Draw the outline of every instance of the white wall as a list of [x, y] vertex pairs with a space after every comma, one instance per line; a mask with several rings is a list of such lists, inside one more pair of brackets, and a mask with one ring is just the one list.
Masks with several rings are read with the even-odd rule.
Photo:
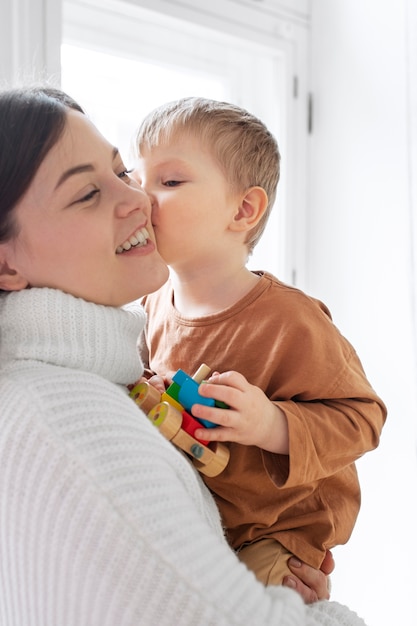
[[410, 139], [412, 135], [410, 108], [410, 66], [407, 62], [407, 34], [412, 33], [409, 11], [415, 0], [398, 0], [312, 0], [312, 30], [311, 77], [315, 108], [314, 129], [310, 142], [310, 201], [308, 227], [308, 290], [325, 301], [331, 308], [335, 322], [356, 347], [371, 381], [388, 405], [389, 416], [380, 447], [360, 461], [358, 466], [363, 486], [363, 504], [358, 523], [348, 545], [335, 550], [337, 565], [334, 577], [334, 598], [349, 604], [365, 617], [369, 626], [416, 625], [417, 559], [417, 436], [417, 381], [413, 308], [413, 292], [416, 288], [412, 267], [411, 228], [412, 191], [413, 187]]

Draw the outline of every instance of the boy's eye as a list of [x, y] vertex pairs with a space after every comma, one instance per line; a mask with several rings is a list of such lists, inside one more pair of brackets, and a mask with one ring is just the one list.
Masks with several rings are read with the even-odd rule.
[[180, 181], [173, 180], [169, 180], [165, 182], [164, 181], [163, 185], [169, 187], [175, 187], [179, 185], [180, 185]]

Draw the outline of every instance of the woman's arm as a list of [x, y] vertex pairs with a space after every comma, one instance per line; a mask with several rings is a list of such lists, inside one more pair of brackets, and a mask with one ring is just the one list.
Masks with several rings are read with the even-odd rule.
[[[264, 588], [237, 559], [222, 537], [218, 515], [208, 491], [188, 461], [164, 439], [132, 402], [113, 386], [104, 386], [95, 381], [90, 400], [79, 406], [68, 398], [77, 398], [77, 386], [61, 379], [62, 397], [56, 397], [53, 413], [41, 417], [34, 397], [19, 384], [14, 409], [1, 415], [5, 425], [0, 444], [0, 516], [2, 520], [0, 578], [0, 614], [21, 626], [139, 626], [170, 625], [187, 626], [270, 626], [338, 625], [339, 617], [332, 616], [332, 604], [326, 605], [324, 615], [314, 616], [298, 595], [282, 587]], [[363, 626], [363, 622], [347, 610], [341, 609], [348, 625]]]
[[330, 580], [329, 576], [334, 569], [335, 565], [332, 553], [328, 550], [320, 570], [317, 570], [299, 560], [295, 557], [289, 558], [289, 566], [294, 575], [285, 577], [283, 581], [283, 585], [296, 590], [303, 598], [306, 603], [312, 603], [318, 600], [329, 599], [330, 595]]

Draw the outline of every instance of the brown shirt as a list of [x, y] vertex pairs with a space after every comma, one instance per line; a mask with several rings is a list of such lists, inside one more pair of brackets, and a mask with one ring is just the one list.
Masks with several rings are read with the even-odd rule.
[[226, 469], [216, 478], [202, 477], [215, 496], [230, 544], [236, 549], [261, 537], [275, 537], [291, 552], [314, 567], [320, 566], [326, 549], [346, 542], [351, 534], [360, 507], [360, 490], [354, 461], [367, 451], [376, 448], [386, 416], [386, 408], [367, 380], [354, 349], [336, 328], [325, 305], [292, 287], [286, 285], [264, 272], [255, 287], [239, 302], [222, 312], [200, 318], [187, 318], [178, 314], [173, 305], [172, 287], [169, 282], [157, 292], [145, 298], [144, 305], [148, 315], [146, 337], [150, 369], [163, 376], [170, 375], [180, 368], [192, 375], [203, 362], [218, 371], [236, 370], [264, 391], [286, 414], [289, 427], [290, 452], [288, 456], [269, 453], [256, 447], [230, 443], [230, 460]]

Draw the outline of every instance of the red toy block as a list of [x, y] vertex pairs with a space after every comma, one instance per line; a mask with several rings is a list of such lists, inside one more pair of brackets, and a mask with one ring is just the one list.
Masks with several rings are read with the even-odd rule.
[[199, 441], [205, 445], [208, 445], [208, 441], [195, 437], [195, 430], [202, 427], [201, 422], [197, 421], [194, 417], [185, 411], [183, 411], [182, 414], [183, 419], [182, 423], [182, 427], [184, 430], [198, 441]]

